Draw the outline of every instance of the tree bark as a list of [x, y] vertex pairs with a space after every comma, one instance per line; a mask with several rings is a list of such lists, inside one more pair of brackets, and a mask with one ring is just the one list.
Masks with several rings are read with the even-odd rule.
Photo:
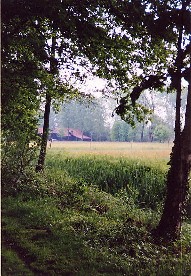
[[[167, 193], [162, 216], [158, 226], [154, 231], [155, 236], [159, 236], [168, 240], [175, 240], [179, 238], [181, 233], [181, 229], [182, 219], [188, 192], [189, 191], [188, 180], [191, 167], [191, 77], [190, 75], [189, 80], [186, 111], [185, 116], [185, 123], [183, 131], [181, 131], [181, 117], [180, 113], [181, 103], [181, 78], [182, 60], [181, 55], [182, 51], [181, 47], [182, 41], [183, 26], [179, 31], [178, 48], [177, 60], [176, 63], [177, 67], [176, 76], [177, 80], [176, 85], [177, 94], [176, 101], [176, 110], [175, 131], [175, 135], [174, 146], [172, 150], [170, 162], [170, 168], [168, 172], [167, 179]], [[184, 4], [182, 8], [184, 10]]]
[[185, 125], [183, 130], [180, 136], [180, 142], [175, 140], [175, 142], [171, 157], [171, 166], [168, 173], [167, 178], [167, 194], [163, 212], [160, 222], [156, 230], [154, 231], [155, 235], [162, 237], [168, 240], [174, 240], [180, 237], [182, 219], [189, 187], [188, 182], [189, 175], [191, 168], [191, 80], [190, 80], [188, 89], [187, 104], [185, 118]]
[[[189, 81], [187, 100], [187, 104], [185, 116], [185, 124], [183, 132], [183, 150], [184, 158], [186, 162], [185, 166], [187, 166], [188, 174], [188, 179], [191, 171], [191, 73], [189, 76], [188, 83]], [[190, 55], [190, 70], [191, 68], [191, 53]], [[189, 182], [187, 187], [188, 191], [189, 193]], [[191, 29], [191, 26], [190, 27]]]
[[42, 132], [41, 145], [40, 152], [38, 160], [38, 163], [36, 167], [36, 172], [39, 172], [43, 170], [44, 168], [46, 153], [48, 137], [49, 137], [49, 121], [50, 113], [51, 101], [51, 97], [47, 92], [46, 94], [46, 101], [44, 115], [43, 134]]
[[[46, 151], [47, 147], [47, 143], [49, 135], [49, 122], [50, 116], [51, 100], [51, 96], [49, 92], [47, 92], [46, 95], [46, 99], [44, 115], [43, 133], [42, 135], [40, 152], [38, 160], [38, 163], [36, 167], [36, 172], [38, 172], [43, 171], [45, 163]], [[51, 54], [50, 65], [50, 74], [55, 74], [57, 69], [56, 67], [55, 60], [55, 51], [56, 43], [56, 39], [53, 35], [52, 40]]]

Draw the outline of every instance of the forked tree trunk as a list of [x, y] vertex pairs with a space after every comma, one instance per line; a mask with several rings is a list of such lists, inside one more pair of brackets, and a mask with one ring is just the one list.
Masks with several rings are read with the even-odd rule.
[[190, 80], [188, 91], [187, 103], [185, 121], [185, 125], [183, 130], [181, 134], [180, 144], [176, 143], [176, 139], [174, 146], [171, 157], [171, 166], [168, 173], [167, 180], [167, 195], [162, 216], [159, 225], [155, 231], [155, 235], [162, 237], [169, 240], [174, 240], [180, 237], [181, 229], [182, 217], [184, 210], [187, 196], [189, 188], [188, 184], [188, 180], [191, 167], [191, 82]]
[[[185, 116], [185, 123], [183, 131], [181, 131], [181, 118], [180, 114], [181, 102], [181, 78], [182, 60], [181, 56], [182, 50], [181, 50], [183, 27], [179, 30], [178, 48], [178, 52], [176, 64], [177, 68], [176, 75], [176, 91], [177, 89], [176, 105], [175, 135], [174, 146], [172, 150], [170, 162], [170, 168], [168, 172], [167, 179], [167, 193], [162, 216], [158, 226], [154, 231], [155, 236], [159, 236], [168, 240], [175, 240], [180, 237], [181, 231], [181, 224], [187, 196], [189, 188], [188, 185], [188, 180], [191, 167], [191, 75], [189, 81], [187, 101], [186, 111]], [[182, 9], [185, 9], [184, 4]]]
[[[48, 91], [46, 94], [46, 99], [44, 115], [43, 133], [42, 135], [40, 152], [38, 160], [38, 163], [36, 167], [36, 172], [39, 172], [43, 170], [44, 168], [46, 153], [48, 137], [49, 137], [49, 120], [50, 116], [51, 100], [51, 96]], [[50, 68], [50, 74], [53, 74], [53, 76], [56, 72], [56, 66], [54, 61], [55, 55], [56, 39], [54, 36], [52, 39], [51, 53]]]

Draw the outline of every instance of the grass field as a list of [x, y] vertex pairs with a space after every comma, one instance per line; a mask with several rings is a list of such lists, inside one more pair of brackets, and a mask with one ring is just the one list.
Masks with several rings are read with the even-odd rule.
[[140, 204], [145, 207], [151, 207], [155, 208], [161, 202], [164, 197], [165, 189], [165, 175], [168, 168], [167, 163], [168, 162], [172, 145], [159, 143], [141, 143], [107, 142], [53, 142], [51, 146], [48, 150], [47, 161], [46, 163], [49, 170], [55, 175], [60, 169], [60, 172], [65, 171], [69, 174], [69, 176], [86, 183], [95, 185], [104, 191], [112, 194], [116, 194], [122, 189], [126, 191], [134, 199], [136, 203]]
[[2, 200], [2, 275], [50, 275], [79, 276], [118, 276], [129, 275], [136, 276], [161, 275], [178, 276], [191, 275], [190, 265], [191, 261], [191, 226], [190, 221], [186, 220], [182, 227], [181, 239], [174, 243], [156, 242], [151, 235], [151, 230], [156, 227], [161, 215], [161, 209], [165, 196], [165, 178], [172, 144], [153, 143], [75, 142], [58, 142], [54, 141], [47, 151], [46, 168], [42, 174], [36, 174], [33, 167], [19, 180], [18, 186], [9, 187], [11, 183], [7, 183], [6, 188], [9, 192]]
[[[68, 142], [66, 141], [62, 142], [54, 141], [51, 145], [51, 150], [55, 153], [65, 153], [75, 155], [86, 155], [84, 154], [93, 155], [107, 155], [119, 157], [137, 158], [146, 159], [169, 160], [170, 153], [172, 148], [172, 143], [145, 143], [123, 142], [79, 142], [81, 141], [75, 142]], [[48, 147], [50, 148], [49, 144]]]

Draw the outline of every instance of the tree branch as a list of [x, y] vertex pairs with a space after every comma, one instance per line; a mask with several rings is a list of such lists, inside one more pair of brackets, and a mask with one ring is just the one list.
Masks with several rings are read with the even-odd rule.
[[166, 77], [162, 76], [150, 75], [147, 79], [143, 79], [140, 85], [135, 87], [130, 95], [133, 107], [134, 106], [136, 101], [140, 96], [141, 94], [144, 90], [153, 88], [154, 89], [160, 88], [165, 85], [164, 81], [166, 80]]

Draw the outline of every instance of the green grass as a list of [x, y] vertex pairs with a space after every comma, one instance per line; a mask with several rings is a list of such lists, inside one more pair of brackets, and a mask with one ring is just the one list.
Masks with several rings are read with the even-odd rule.
[[69, 153], [59, 154], [57, 150], [48, 152], [47, 169], [43, 174], [36, 175], [30, 170], [19, 184], [10, 189], [7, 182], [6, 193], [3, 193], [2, 204], [2, 275], [80, 275], [84, 276], [111, 275], [170, 275], [174, 276], [191, 275], [191, 226], [188, 220], [183, 224], [181, 240], [170, 244], [155, 242], [150, 234], [152, 229], [157, 225], [161, 215], [161, 206], [164, 199], [165, 186], [164, 181], [167, 166], [164, 160], [147, 160], [110, 156], [78, 155], [73, 159]]
[[57, 169], [67, 171], [70, 176], [87, 183], [97, 185], [102, 190], [112, 194], [116, 194], [121, 190], [125, 190], [130, 197], [134, 198], [135, 202], [141, 206], [155, 208], [163, 201], [165, 193], [165, 176], [167, 171], [167, 167], [164, 161], [158, 162], [144, 161], [136, 159], [117, 158], [105, 156], [81, 156], [73, 158], [66, 155], [54, 154], [49, 153], [46, 164], [53, 175]]
[[[184, 236], [184, 243], [171, 245], [168, 246], [164, 244], [158, 245], [154, 243], [150, 235], [150, 229], [156, 225], [159, 215], [151, 211], [145, 211], [138, 208], [133, 203], [120, 197], [114, 197], [91, 186], [89, 187], [83, 186], [79, 187], [75, 182], [71, 182], [67, 188], [62, 188], [62, 194], [59, 193], [61, 187], [55, 187], [55, 191], [49, 191], [54, 195], [50, 196], [27, 199], [23, 195], [15, 198], [11, 197], [4, 199], [2, 204], [3, 214], [2, 229], [4, 246], [2, 251], [3, 261], [3, 275], [182, 275], [182, 271], [189, 272], [191, 258], [189, 254], [191, 247], [189, 240], [191, 237], [189, 231], [185, 231]], [[16, 266], [14, 271], [13, 261], [16, 261]], [[67, 202], [71, 196], [71, 200], [69, 205]], [[184, 253], [182, 257], [180, 250]]]

